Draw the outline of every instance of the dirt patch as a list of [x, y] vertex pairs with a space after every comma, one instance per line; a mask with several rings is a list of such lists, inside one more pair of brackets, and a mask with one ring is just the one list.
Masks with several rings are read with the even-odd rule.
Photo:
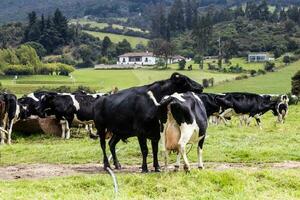
[[[29, 164], [10, 166], [4, 167], [0, 167], [0, 179], [4, 180], [27, 179], [40, 179], [53, 177], [66, 176], [76, 175], [83, 174], [96, 174], [107, 173], [103, 168], [101, 164], [88, 163], [90, 164]], [[257, 170], [266, 168], [279, 169], [300, 169], [300, 162], [294, 161], [286, 161], [288, 162], [274, 163], [229, 163], [209, 162], [205, 163], [206, 170], [207, 169], [215, 170], [219, 171], [233, 169], [238, 169]], [[135, 165], [124, 165], [121, 170], [114, 170], [115, 173], [140, 173], [140, 166]], [[197, 164], [192, 164], [191, 167], [193, 168], [197, 168]], [[173, 169], [172, 165], [169, 170]]]

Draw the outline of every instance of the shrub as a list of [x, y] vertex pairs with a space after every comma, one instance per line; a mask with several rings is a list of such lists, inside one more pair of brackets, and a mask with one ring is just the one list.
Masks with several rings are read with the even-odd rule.
[[297, 96], [300, 96], [300, 71], [298, 71], [292, 78], [292, 88], [291, 93]]
[[269, 62], [270, 61], [266, 62], [264, 67], [265, 71], [272, 72], [274, 72], [275, 68], [275, 63]]
[[255, 70], [251, 70], [250, 72], [251, 76], [255, 76], [257, 73], [257, 71]]
[[109, 63], [109, 59], [107, 57], [103, 56], [101, 58], [100, 56], [98, 63], [101, 64], [108, 64]]
[[262, 75], [266, 74], [266, 71], [264, 70], [260, 69], [256, 72], [260, 75]]
[[57, 67], [59, 71], [59, 75], [68, 76], [69, 76], [69, 74], [75, 70], [72, 66], [60, 63], [57, 63]]
[[3, 71], [5, 75], [33, 75], [34, 73], [34, 67], [29, 65], [10, 65], [6, 67], [5, 67]]
[[284, 56], [283, 59], [283, 61], [286, 65], [290, 63], [291, 62], [290, 57], [291, 56]]
[[91, 60], [87, 60], [87, 61], [80, 63], [76, 64], [75, 67], [78, 68], [87, 68], [94, 67], [94, 65]]
[[96, 93], [96, 91], [95, 90], [90, 88], [91, 87], [81, 85], [79, 86], [78, 87], [74, 92], [84, 91], [88, 93]]
[[208, 79], [203, 79], [202, 82], [203, 87], [205, 88], [209, 87], [209, 83]]
[[179, 70], [184, 70], [185, 69], [186, 63], [185, 59], [181, 59], [183, 60], [180, 60], [178, 64], [179, 66]]

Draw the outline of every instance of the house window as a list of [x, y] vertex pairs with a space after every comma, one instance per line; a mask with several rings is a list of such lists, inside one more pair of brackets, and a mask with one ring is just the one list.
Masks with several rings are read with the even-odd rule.
[[146, 62], [148, 62], [148, 58], [146, 56], [145, 61]]
[[124, 57], [122, 62], [125, 62], [125, 58]]

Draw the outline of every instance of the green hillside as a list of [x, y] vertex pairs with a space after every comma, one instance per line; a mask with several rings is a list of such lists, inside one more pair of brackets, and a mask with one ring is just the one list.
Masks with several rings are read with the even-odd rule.
[[147, 45], [147, 44], [149, 40], [144, 38], [129, 36], [122, 35], [109, 33], [105, 33], [89, 31], [84, 31], [87, 33], [91, 34], [92, 36], [100, 38], [101, 40], [106, 36], [108, 36], [111, 40], [111, 41], [115, 43], [120, 42], [124, 39], [125, 39], [130, 43], [132, 47], [134, 47], [138, 44], [140, 44]]
[[291, 78], [296, 72], [300, 70], [300, 61], [298, 61], [282, 69], [277, 72], [270, 73], [252, 78], [241, 80], [237, 80], [218, 85], [212, 88], [207, 89], [207, 91], [212, 92], [224, 92], [239, 91], [244, 92], [267, 93], [273, 94], [280, 93], [287, 93], [291, 91]]

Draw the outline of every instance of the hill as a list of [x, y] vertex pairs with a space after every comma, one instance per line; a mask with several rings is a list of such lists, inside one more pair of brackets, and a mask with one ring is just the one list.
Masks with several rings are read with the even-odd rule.
[[[57, 8], [61, 9], [69, 17], [82, 16], [87, 15], [91, 15], [104, 18], [111, 17], [117, 17], [126, 16], [131, 17], [139, 14], [140, 13], [152, 3], [160, 2], [157, 0], [113, 0], [109, 1], [101, 0], [87, 0], [83, 1], [77, 0], [57, 0], [53, 1], [45, 0], [0, 0], [0, 24], [13, 21], [24, 21], [28, 12], [35, 11], [39, 14], [43, 13], [47, 14], [53, 12]], [[247, 2], [247, 0], [202, 0], [199, 5], [201, 7], [206, 7], [210, 5], [227, 6], [233, 6], [241, 4]], [[267, 1], [271, 3], [277, 5], [282, 5], [299, 4], [299, 0], [288, 0], [284, 1], [272, 0]], [[169, 6], [173, 1], [172, 0], [163, 0], [162, 2]]]

